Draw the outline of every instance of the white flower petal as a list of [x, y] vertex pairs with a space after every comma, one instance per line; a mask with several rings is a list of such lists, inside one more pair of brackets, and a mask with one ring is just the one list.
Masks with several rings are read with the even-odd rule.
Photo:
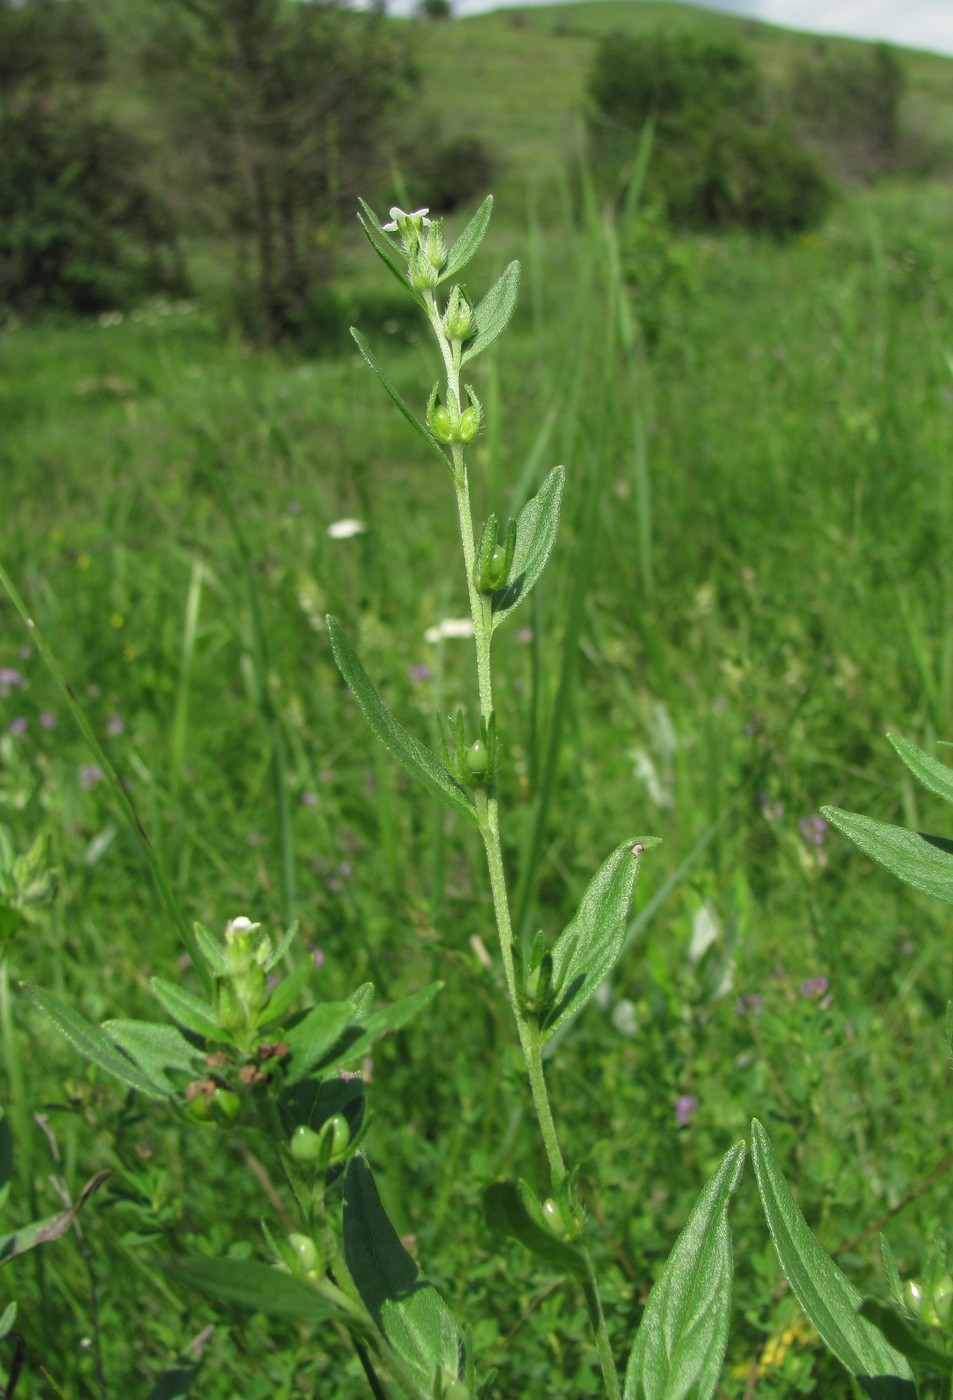
[[468, 618], [444, 619], [434, 627], [428, 628], [424, 635], [424, 639], [431, 643], [436, 643], [443, 639], [452, 638], [468, 638], [474, 636], [474, 631], [472, 619]]
[[327, 534], [331, 539], [340, 540], [348, 539], [366, 532], [368, 527], [365, 523], [357, 519], [345, 518], [332, 523], [327, 530]]

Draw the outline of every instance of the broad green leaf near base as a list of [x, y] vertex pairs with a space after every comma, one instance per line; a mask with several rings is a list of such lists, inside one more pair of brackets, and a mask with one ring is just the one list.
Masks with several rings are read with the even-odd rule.
[[799, 1304], [830, 1350], [858, 1381], [873, 1400], [917, 1400], [912, 1371], [906, 1359], [885, 1341], [879, 1330], [858, 1313], [863, 1297], [832, 1261], [810, 1231], [790, 1191], [766, 1131], [756, 1119], [752, 1124], [752, 1158], [764, 1212], [782, 1269]]
[[173, 1070], [195, 1078], [204, 1053], [191, 1044], [174, 1025], [119, 1019], [105, 1022], [102, 1027], [103, 1031], [116, 1046], [133, 1060], [154, 1083], [172, 1096], [176, 1089], [167, 1077], [167, 1071]]
[[476, 822], [477, 817], [474, 805], [464, 790], [453, 779], [433, 753], [403, 728], [375, 690], [362, 665], [339, 625], [333, 617], [327, 617], [327, 625], [335, 660], [343, 678], [353, 692], [360, 708], [372, 731], [402, 767], [435, 796], [454, 811]]
[[548, 1039], [563, 1022], [580, 1011], [614, 966], [624, 947], [626, 924], [643, 851], [659, 844], [659, 838], [644, 837], [624, 842], [608, 857], [587, 888], [574, 918], [558, 937], [552, 948], [553, 975], [552, 982], [554, 1004], [543, 1026], [543, 1040]]
[[525, 504], [516, 519], [516, 542], [509, 574], [510, 582], [496, 592], [492, 600], [492, 625], [494, 629], [526, 598], [540, 576], [554, 545], [558, 530], [562, 492], [565, 478], [565, 469], [557, 465], [549, 472], [537, 494]]
[[863, 815], [831, 807], [822, 807], [821, 813], [827, 821], [850, 839], [866, 854], [894, 875], [915, 888], [942, 901], [953, 903], [953, 842], [877, 821]]
[[435, 1288], [423, 1278], [416, 1264], [404, 1248], [383, 1207], [368, 1162], [360, 1153], [350, 1159], [344, 1177], [343, 1233], [346, 1262], [365, 1306], [395, 1351], [419, 1379], [424, 1395], [432, 1394], [436, 1376], [448, 1381], [459, 1377], [460, 1340], [454, 1318]]
[[718, 1384], [728, 1336], [733, 1270], [728, 1205], [743, 1170], [745, 1147], [741, 1142], [731, 1149], [702, 1191], [650, 1295], [626, 1370], [624, 1400], [710, 1400]]

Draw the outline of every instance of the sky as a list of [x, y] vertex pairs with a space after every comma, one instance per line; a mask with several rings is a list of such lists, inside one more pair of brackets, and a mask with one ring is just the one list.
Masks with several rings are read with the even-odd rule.
[[[953, 0], [710, 0], [709, 7], [801, 30], [889, 42], [953, 55]], [[452, 0], [455, 14], [465, 15], [503, 7], [504, 0]], [[505, 0], [511, 5], [519, 6], [535, 0]], [[404, 7], [394, 4], [395, 11]]]

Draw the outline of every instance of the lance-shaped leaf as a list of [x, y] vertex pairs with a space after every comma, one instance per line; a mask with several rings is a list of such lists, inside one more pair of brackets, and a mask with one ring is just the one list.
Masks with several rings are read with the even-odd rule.
[[168, 1098], [168, 1091], [154, 1081], [142, 1070], [127, 1058], [98, 1027], [89, 1022], [73, 1009], [40, 988], [30, 988], [35, 1003], [44, 1014], [50, 1018], [60, 1031], [79, 1053], [110, 1075], [130, 1087], [154, 1099], [164, 1100]]
[[252, 1310], [314, 1321], [340, 1315], [339, 1310], [306, 1282], [260, 1261], [199, 1256], [182, 1260], [171, 1259], [166, 1262], [166, 1269], [176, 1280], [188, 1283], [206, 1294]]
[[435, 755], [403, 728], [375, 690], [356, 654], [335, 619], [327, 617], [327, 625], [335, 660], [344, 679], [353, 692], [360, 708], [372, 731], [399, 763], [429, 791], [457, 813], [477, 822], [476, 810], [468, 795], [439, 762]]
[[909, 741], [898, 735], [888, 735], [888, 740], [908, 769], [927, 789], [942, 797], [949, 802], [953, 802], [953, 768], [931, 757]]
[[158, 1001], [173, 1019], [184, 1028], [208, 1040], [225, 1042], [229, 1038], [219, 1024], [214, 1009], [210, 1004], [168, 981], [157, 977], [151, 979], [151, 987]]
[[557, 465], [550, 471], [536, 495], [526, 502], [516, 519], [516, 535], [514, 553], [509, 572], [509, 582], [494, 594], [492, 602], [492, 624], [495, 628], [526, 598], [542, 572], [554, 545], [558, 530], [562, 492], [565, 478], [565, 469]]
[[743, 1169], [745, 1149], [743, 1142], [730, 1150], [702, 1191], [651, 1292], [627, 1367], [623, 1400], [709, 1400], [718, 1385], [728, 1334], [733, 1271], [728, 1206]]
[[[284, 1033], [283, 1038], [291, 1053], [285, 1081], [290, 1085], [296, 1083], [305, 1076], [329, 1054], [354, 1021], [354, 1009], [350, 1002], [336, 1002], [319, 1005], [310, 1009], [298, 1023]], [[357, 1038], [361, 1031], [356, 1029], [352, 1038]]]
[[475, 334], [465, 345], [461, 360], [463, 365], [485, 350], [503, 331], [511, 318], [517, 302], [520, 277], [520, 264], [515, 261], [510, 263], [496, 283], [492, 286], [474, 309]]
[[860, 1307], [860, 1314], [871, 1321], [883, 1335], [888, 1343], [912, 1362], [932, 1368], [947, 1376], [953, 1375], [953, 1356], [927, 1343], [896, 1310], [875, 1299], [865, 1298]]
[[419, 420], [400, 395], [360, 332], [351, 326], [351, 334], [365, 360], [375, 373], [390, 397], [405, 418], [423, 438], [445, 467], [452, 473], [453, 467], [440, 444], [423, 422]]
[[752, 1124], [752, 1157], [764, 1212], [781, 1267], [802, 1309], [834, 1355], [855, 1376], [872, 1400], [915, 1400], [916, 1392], [911, 1369], [905, 1357], [888, 1343], [877, 1329], [859, 1314], [861, 1295], [814, 1238], [793, 1198], [765, 1129], [756, 1119]]
[[111, 1175], [111, 1171], [105, 1170], [98, 1173], [86, 1184], [70, 1207], [56, 1215], [31, 1224], [0, 1238], [0, 1265], [42, 1244], [59, 1238], [72, 1226], [77, 1214], [87, 1200]]
[[587, 888], [574, 918], [558, 937], [552, 949], [552, 1009], [544, 1022], [543, 1039], [548, 1039], [564, 1021], [579, 1012], [614, 966], [624, 947], [626, 923], [643, 851], [659, 844], [659, 838], [644, 837], [622, 843], [603, 864]]
[[366, 235], [374, 250], [402, 286], [422, 309], [426, 310], [426, 304], [420, 293], [411, 283], [407, 274], [407, 256], [401, 247], [389, 237], [372, 209], [363, 199], [358, 199], [363, 212], [357, 216]]
[[449, 249], [447, 261], [439, 279], [441, 283], [452, 277], [471, 260], [481, 243], [485, 234], [492, 214], [493, 204], [493, 195], [487, 195], [465, 228]]
[[489, 1228], [515, 1239], [537, 1257], [561, 1273], [567, 1273], [582, 1281], [587, 1281], [588, 1273], [585, 1258], [581, 1250], [559, 1237], [539, 1219], [532, 1193], [526, 1183], [502, 1179], [486, 1185], [482, 1193], [484, 1213]]
[[920, 833], [878, 821], [863, 815], [824, 806], [821, 811], [824, 818], [849, 838], [863, 851], [897, 877], [919, 890], [945, 902], [953, 902], [953, 843], [945, 838]]
[[167, 1071], [172, 1070], [191, 1076], [195, 1074], [195, 1062], [201, 1058], [203, 1052], [191, 1044], [175, 1026], [140, 1021], [116, 1019], [105, 1022], [102, 1028], [109, 1039], [130, 1057], [155, 1084], [171, 1095], [176, 1091], [167, 1077]]
[[260, 1017], [259, 1024], [264, 1026], [281, 1018], [292, 1005], [309, 980], [314, 968], [313, 960], [309, 957], [305, 957], [292, 972], [278, 983]]
[[423, 1277], [411, 1256], [406, 1252], [383, 1207], [369, 1165], [361, 1153], [349, 1160], [344, 1177], [343, 1238], [346, 1262], [363, 1301], [378, 1327], [418, 1380], [425, 1395], [433, 1394], [437, 1376], [443, 1384], [458, 1377], [460, 1362], [460, 1339], [454, 1318], [435, 1288]]
[[322, 1064], [323, 1071], [336, 1069], [364, 1058], [368, 1054], [375, 1042], [387, 1034], [399, 1030], [428, 1005], [442, 988], [443, 983], [438, 981], [421, 988], [416, 992], [369, 1015], [362, 1025], [356, 1027], [357, 1033], [353, 1039], [345, 1037], [341, 1048], [336, 1047], [333, 1057]]

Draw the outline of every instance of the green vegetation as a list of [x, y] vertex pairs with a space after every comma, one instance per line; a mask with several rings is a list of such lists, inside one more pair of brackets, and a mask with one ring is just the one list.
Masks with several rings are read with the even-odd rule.
[[[562, 525], [548, 573], [498, 648], [497, 705], [509, 718], [500, 781], [512, 815], [503, 835], [522, 934], [556, 936], [618, 833], [636, 829], [663, 837], [641, 874], [628, 947], [605, 996], [557, 1039], [547, 1073], [582, 1185], [612, 1338], [630, 1340], [652, 1284], [703, 1183], [757, 1114], [814, 1230], [861, 1292], [887, 1296], [874, 1232], [882, 1221], [903, 1279], [922, 1275], [948, 1213], [946, 1005], [950, 975], [946, 922], [931, 901], [892, 882], [819, 820], [825, 802], [925, 830], [947, 831], [944, 804], [914, 786], [879, 735], [891, 727], [929, 751], [953, 729], [953, 258], [948, 237], [953, 201], [936, 144], [953, 138], [950, 62], [904, 52], [899, 141], [931, 135], [933, 173], [842, 193], [821, 229], [776, 245], [745, 232], [675, 234], [657, 209], [604, 211], [582, 159], [586, 85], [598, 36], [617, 30], [739, 36], [778, 90], [815, 41], [682, 6], [594, 3], [420, 26], [418, 122], [440, 121], [440, 142], [471, 135], [499, 162], [498, 215], [472, 278], [484, 286], [517, 254], [525, 263], [519, 308], [505, 339], [473, 368], [487, 428], [473, 446], [475, 515], [513, 515], [557, 461], [567, 465]], [[186, 244], [195, 300], [144, 300], [130, 313], [7, 326], [0, 337], [2, 555], [124, 784], [185, 915], [217, 933], [242, 914], [277, 936], [294, 917], [315, 965], [300, 1002], [340, 1001], [371, 979], [383, 1004], [445, 982], [414, 1024], [379, 1042], [365, 1071], [369, 1154], [386, 1210], [461, 1324], [472, 1318], [478, 1375], [500, 1368], [491, 1395], [588, 1396], [599, 1384], [575, 1287], [485, 1231], [478, 1188], [501, 1173], [543, 1185], [513, 1033], [503, 1017], [477, 835], [406, 780], [372, 741], [335, 667], [323, 616], [337, 615], [394, 711], [424, 741], [472, 692], [469, 653], [441, 622], [467, 613], [446, 474], [387, 401], [342, 327], [358, 323], [418, 416], [433, 378], [419, 328], [364, 245], [344, 229], [333, 322], [319, 357], [249, 347], [223, 330], [218, 295], [202, 291], [219, 252], [192, 234]], [[257, 1221], [289, 1230], [285, 1182], [265, 1179], [252, 1131], [197, 1126], [121, 1088], [81, 1060], [19, 984], [43, 987], [91, 1020], [152, 1015], [151, 976], [196, 992], [200, 984], [104, 779], [12, 607], [0, 607], [0, 821], [16, 854], [46, 841], [15, 877], [0, 839], [0, 894], [8, 904], [0, 1011], [13, 1165], [2, 1230], [61, 1212], [103, 1168], [114, 1173], [82, 1206], [81, 1229], [7, 1263], [4, 1278], [27, 1349], [21, 1395], [183, 1395], [186, 1376], [203, 1399], [313, 1395], [345, 1400], [365, 1392], [360, 1363], [336, 1332], [212, 1303], [176, 1265], [186, 1254], [269, 1259]], [[731, 1203], [738, 1282], [721, 1397], [855, 1394], [785, 1291], [750, 1177]], [[130, 78], [112, 113], [142, 134], [149, 106]], [[130, 38], [118, 6], [111, 18], [121, 57]], [[396, 175], [417, 196], [409, 156]]]

